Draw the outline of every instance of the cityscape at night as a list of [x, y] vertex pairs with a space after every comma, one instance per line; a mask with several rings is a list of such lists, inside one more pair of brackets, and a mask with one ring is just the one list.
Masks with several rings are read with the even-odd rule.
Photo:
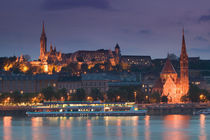
[[136, 0], [132, 1], [124, 0], [41, 0], [32, 1], [22, 0], [13, 2], [5, 1], [0, 2], [0, 15], [1, 19], [0, 28], [0, 138], [5, 140], [34, 139], [46, 140], [51, 139], [86, 139], [90, 140], [103, 139], [147, 139], [161, 139], [186, 140], [195, 139], [206, 140], [210, 138], [208, 132], [210, 128], [210, 59], [209, 55], [210, 47], [210, 16], [209, 1], [205, 0], [201, 2], [195, 0], [173, 1], [162, 0], [158, 1], [150, 1]]

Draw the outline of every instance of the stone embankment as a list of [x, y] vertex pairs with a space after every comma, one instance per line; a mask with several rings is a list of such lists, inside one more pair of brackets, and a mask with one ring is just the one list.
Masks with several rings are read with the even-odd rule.
[[195, 103], [189, 103], [187, 104], [152, 104], [142, 105], [142, 107], [147, 109], [147, 114], [150, 115], [160, 115], [177, 114], [193, 114], [198, 111], [202, 109], [210, 108], [210, 104], [204, 103], [206, 104], [202, 103], [203, 104]]
[[0, 116], [25, 116], [25, 115], [27, 111], [31, 111], [33, 109], [29, 106], [0, 106]]
[[[205, 103], [199, 104], [200, 103], [192, 104], [194, 103], [189, 103], [187, 104], [138, 104], [139, 109], [146, 109], [148, 115], [160, 115], [177, 114], [186, 114], [190, 115], [193, 114], [198, 111], [202, 109], [210, 108], [210, 104]], [[28, 112], [37, 110], [35, 109], [30, 106], [0, 106], [0, 116], [26, 116], [26, 112], [28, 111], [30, 111]]]

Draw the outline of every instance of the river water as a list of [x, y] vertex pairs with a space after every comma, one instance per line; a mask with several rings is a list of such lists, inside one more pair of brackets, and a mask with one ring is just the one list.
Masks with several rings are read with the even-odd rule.
[[198, 140], [196, 139], [205, 140], [210, 140], [210, 116], [200, 115], [196, 116], [182, 115], [167, 115], [165, 116], [143, 116], [121, 117], [31, 117], [14, 117], [6, 116], [0, 118], [0, 139], [7, 140], [68, 140], [118, 140], [157, 140], [161, 139], [166, 140]]

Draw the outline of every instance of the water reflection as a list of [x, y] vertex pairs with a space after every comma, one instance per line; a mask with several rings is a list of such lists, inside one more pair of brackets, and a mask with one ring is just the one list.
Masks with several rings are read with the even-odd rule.
[[45, 139], [46, 136], [43, 134], [40, 128], [42, 128], [43, 124], [43, 118], [41, 117], [32, 117], [31, 119], [32, 137], [33, 140], [41, 139]]
[[65, 140], [68, 136], [68, 139], [71, 139], [71, 120], [66, 118], [67, 117], [60, 117], [60, 121], [59, 119], [60, 125], [60, 138], [63, 140]]
[[120, 118], [118, 118], [117, 121], [117, 134], [116, 135], [118, 138], [120, 140], [122, 139], [122, 131], [121, 129], [122, 125], [121, 127], [122, 123], [122, 122]]
[[87, 136], [87, 140], [92, 140], [92, 123], [90, 119], [89, 118], [86, 122]]
[[164, 117], [164, 125], [165, 129], [163, 133], [163, 136], [164, 140], [186, 140], [190, 139], [189, 134], [188, 136], [188, 131], [185, 130], [189, 128], [189, 121], [191, 118], [190, 116], [186, 115], [168, 115]]
[[3, 118], [3, 131], [4, 129], [3, 138], [5, 140], [12, 140], [12, 136], [11, 138], [12, 132], [12, 128], [11, 130], [12, 126], [12, 117], [10, 116], [6, 116], [4, 117]]
[[137, 140], [138, 138], [137, 139], [138, 135], [138, 125], [139, 117], [138, 116], [134, 116], [133, 118], [132, 116], [132, 123], [133, 121], [132, 125], [133, 131], [132, 129], [133, 135], [132, 133], [133, 139]]
[[144, 133], [145, 137], [145, 140], [150, 140], [150, 116], [148, 115], [146, 115], [144, 119], [145, 121], [145, 135]]
[[200, 134], [199, 139], [202, 140], [207, 140], [205, 129], [205, 122], [206, 116], [203, 114], [201, 114], [200, 117]]
[[114, 139], [118, 140], [125, 139], [132, 139], [136, 140], [141, 139], [149, 140], [153, 139], [176, 140], [183, 140], [194, 139], [207, 140], [209, 135], [210, 125], [209, 116], [202, 115], [198, 116], [177, 115], [157, 116], [147, 116], [119, 117], [58, 117], [36, 117], [28, 118], [6, 117], [0, 118], [2, 122], [0, 126], [0, 139], [7, 140], [11, 140], [16, 138], [21, 139], [43, 140], [52, 139], [70, 139], [74, 140], [81, 139], [94, 140], [98, 139], [102, 140], [109, 139]]

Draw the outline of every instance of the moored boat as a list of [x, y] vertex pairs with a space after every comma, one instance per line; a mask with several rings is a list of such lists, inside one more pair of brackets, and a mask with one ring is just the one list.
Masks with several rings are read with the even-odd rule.
[[27, 114], [25, 115], [33, 117], [40, 116], [46, 117], [44, 116], [136, 116], [145, 115], [147, 111], [142, 109], [140, 109], [133, 103], [126, 103], [128, 102], [122, 103], [108, 103], [90, 102], [48, 102], [43, 105], [44, 106], [34, 107], [34, 111], [28, 112], [25, 113]]

